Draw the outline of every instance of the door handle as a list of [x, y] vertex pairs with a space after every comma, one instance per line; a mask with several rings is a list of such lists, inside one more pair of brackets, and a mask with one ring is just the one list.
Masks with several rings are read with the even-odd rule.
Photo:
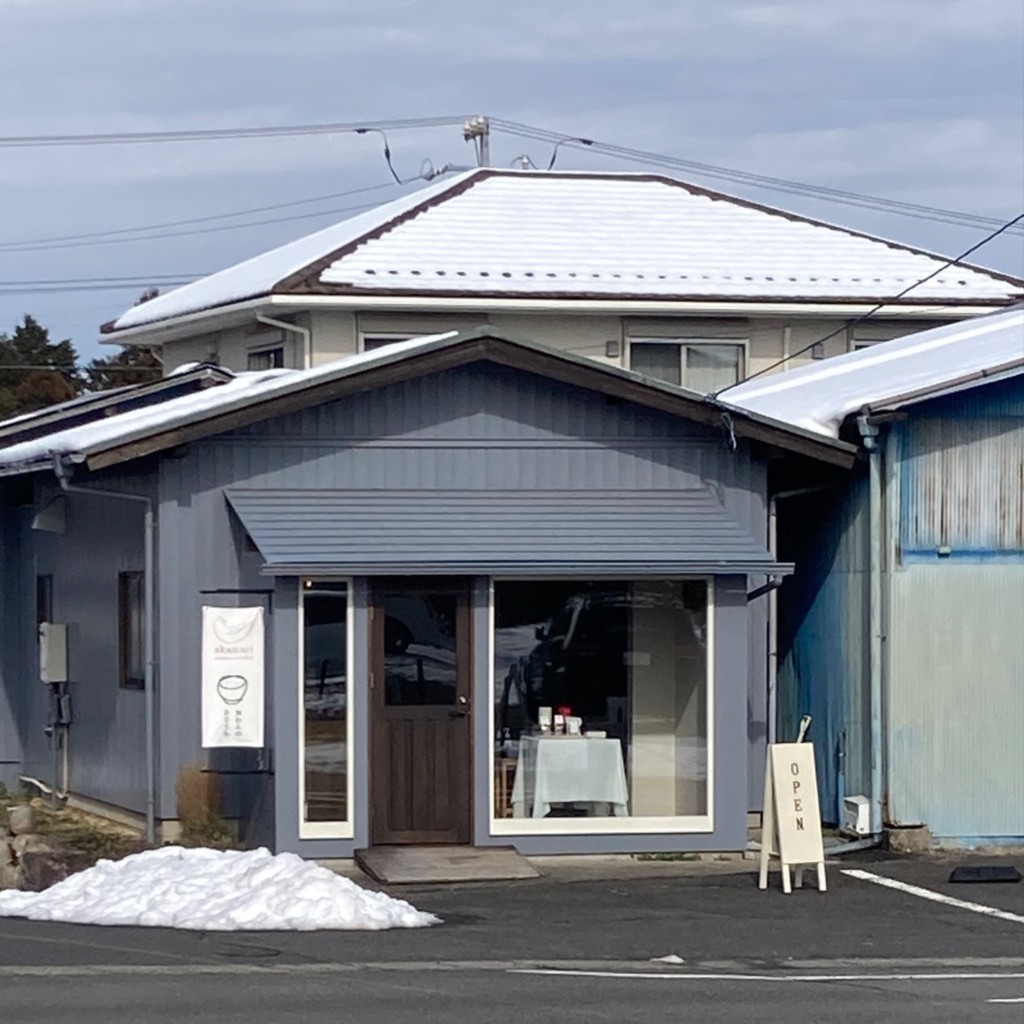
[[453, 719], [466, 717], [469, 713], [469, 702], [467, 697], [463, 695], [459, 695], [456, 699], [456, 707], [449, 710], [449, 717]]

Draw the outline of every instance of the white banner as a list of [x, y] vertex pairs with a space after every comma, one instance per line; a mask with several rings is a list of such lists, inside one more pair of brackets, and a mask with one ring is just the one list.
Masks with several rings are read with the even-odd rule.
[[264, 747], [264, 619], [262, 607], [234, 608], [204, 606], [202, 610], [202, 747], [207, 748], [232, 747], [260, 748]]

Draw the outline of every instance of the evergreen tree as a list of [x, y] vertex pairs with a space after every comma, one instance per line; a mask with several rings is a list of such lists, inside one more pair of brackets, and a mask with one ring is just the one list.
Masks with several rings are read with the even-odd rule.
[[[133, 346], [126, 346], [116, 355], [101, 359], [94, 359], [85, 367], [86, 386], [89, 391], [105, 390], [122, 386], [146, 383], [160, 379], [163, 375], [162, 364], [151, 351]], [[151, 288], [145, 291], [136, 302], [136, 306], [159, 296], [159, 289]]]
[[86, 388], [91, 391], [105, 390], [122, 386], [140, 384], [160, 379], [163, 375], [162, 363], [148, 350], [129, 345], [112, 357], [91, 360], [85, 368]]
[[23, 321], [10, 336], [0, 332], [0, 419], [37, 410], [73, 398], [82, 391], [84, 383], [76, 370], [77, 354], [71, 341], [67, 339], [57, 342], [51, 341], [48, 330], [27, 314]]

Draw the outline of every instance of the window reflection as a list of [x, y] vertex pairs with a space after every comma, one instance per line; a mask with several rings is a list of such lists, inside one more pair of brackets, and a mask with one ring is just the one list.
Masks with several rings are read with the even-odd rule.
[[303, 632], [304, 676], [303, 680], [305, 817], [306, 822], [344, 822], [348, 818], [347, 797], [348, 751], [347, 742], [347, 586], [342, 583], [307, 583], [303, 591]]
[[457, 675], [455, 626], [457, 598], [454, 592], [438, 592], [427, 590], [404, 590], [400, 592], [385, 592], [379, 595], [379, 605], [384, 618], [384, 655], [385, 700], [388, 705], [451, 705], [456, 701]]
[[494, 727], [496, 736], [495, 794], [498, 817], [690, 816], [707, 814], [707, 586], [704, 580], [656, 581], [634, 582], [526, 581], [496, 582], [494, 647], [496, 694]]

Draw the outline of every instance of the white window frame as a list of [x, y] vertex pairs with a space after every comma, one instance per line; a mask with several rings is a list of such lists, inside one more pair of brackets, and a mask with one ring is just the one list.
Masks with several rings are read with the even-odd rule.
[[[496, 683], [494, 667], [495, 583], [538, 580], [543, 577], [491, 577], [488, 587], [488, 633], [486, 643], [488, 659], [488, 802], [489, 832], [491, 836], [650, 834], [705, 834], [714, 832], [715, 804], [715, 625], [715, 578], [703, 576], [667, 577], [630, 577], [624, 582], [685, 581], [701, 580], [705, 582], [707, 595], [707, 744], [706, 814], [668, 817], [647, 816], [587, 818], [496, 818], [494, 772], [496, 749], [494, 718]], [[577, 579], [589, 582], [614, 582], [608, 577], [558, 576], [559, 581]]]
[[626, 337], [626, 367], [632, 370], [632, 344], [653, 344], [676, 345], [679, 349], [681, 388], [689, 388], [685, 381], [686, 373], [685, 350], [690, 347], [696, 348], [709, 346], [722, 347], [734, 347], [740, 349], [740, 363], [737, 384], [746, 379], [750, 356], [749, 352], [750, 344], [749, 338], [739, 338], [725, 337], [721, 338], [701, 337], [654, 337], [637, 335]]
[[[354, 642], [355, 638], [353, 580], [348, 577], [305, 577], [299, 579], [298, 636], [298, 759], [299, 839], [354, 839], [354, 781], [355, 747], [354, 722]], [[305, 819], [306, 807], [305, 778], [305, 593], [317, 584], [345, 584], [346, 588], [346, 755], [346, 805], [348, 817], [346, 821], [309, 822]]]

